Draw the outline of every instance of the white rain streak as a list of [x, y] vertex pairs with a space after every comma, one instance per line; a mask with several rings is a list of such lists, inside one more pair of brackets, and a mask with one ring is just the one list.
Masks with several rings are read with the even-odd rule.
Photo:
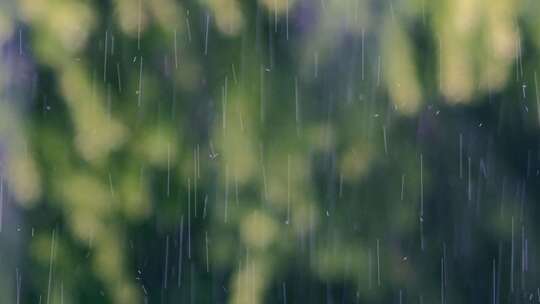
[[188, 179], [188, 222], [187, 226], [188, 232], [188, 259], [191, 259], [191, 181], [189, 177]]
[[174, 52], [175, 68], [178, 69], [178, 57], [177, 40], [177, 29], [175, 29], [174, 32]]
[[228, 218], [229, 192], [229, 167], [227, 163], [225, 166], [225, 184], [224, 203], [224, 222], [226, 223], [228, 222]]
[[290, 214], [291, 194], [291, 167], [291, 163], [290, 154], [288, 154], [287, 157], [287, 215], [286, 224], [288, 225], [290, 222]]
[[137, 106], [140, 107], [141, 105], [142, 93], [143, 85], [142, 81], [143, 67], [143, 59], [141, 55], [140, 57], [139, 76], [139, 80], [137, 93], [138, 97], [137, 102]]
[[0, 176], [0, 234], [3, 230], [3, 218], [4, 200], [4, 185], [3, 176]]
[[204, 51], [205, 57], [208, 53], [208, 42], [209, 32], [210, 16], [208, 13], [206, 16], [206, 23], [205, 38]]
[[163, 290], [167, 289], [168, 285], [168, 272], [169, 266], [168, 268], [169, 260], [169, 235], [167, 235], [166, 238], [165, 251], [164, 260], [163, 277], [163, 281], [162, 290]]
[[423, 171], [423, 154], [420, 154], [420, 220], [420, 243], [421, 249], [423, 252], [425, 248], [424, 235], [424, 192]]
[[300, 112], [300, 101], [298, 83], [298, 77], [295, 77], [294, 83], [295, 85], [295, 92], [294, 90], [295, 98], [295, 114], [296, 130], [297, 136], [300, 136], [301, 131]]
[[182, 272], [183, 256], [183, 234], [184, 224], [183, 226], [184, 221], [184, 217], [182, 214], [180, 221], [179, 243], [178, 256], [178, 267], [177, 272], [178, 270], [177, 283], [177, 287], [181, 287]]
[[380, 288], [381, 284], [381, 279], [380, 254], [380, 242], [378, 238], [376, 241], [376, 243], [377, 267], [377, 284]]
[[209, 244], [208, 233], [209, 232], [205, 231], [205, 240], [206, 258], [206, 270], [208, 274], [210, 271], [209, 251]]
[[53, 277], [53, 265], [55, 258], [55, 248], [56, 244], [55, 241], [56, 233], [55, 229], [53, 229], [52, 234], [50, 251], [49, 266], [48, 284], [47, 293], [47, 304], [50, 304], [51, 294], [51, 288]]
[[171, 158], [170, 151], [170, 143], [167, 143], [167, 187], [166, 189], [167, 197], [170, 197], [170, 189], [171, 181], [170, 170], [171, 172], [170, 163], [170, 156]]

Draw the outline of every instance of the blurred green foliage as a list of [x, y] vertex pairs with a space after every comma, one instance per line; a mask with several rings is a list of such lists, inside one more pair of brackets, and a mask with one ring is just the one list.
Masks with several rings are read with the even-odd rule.
[[[525, 233], [529, 244], [536, 244], [534, 216], [537, 193], [530, 163], [540, 129], [536, 70], [540, 46], [539, 3], [533, 1], [483, 0], [395, 1], [343, 0], [308, 1], [296, 0], [206, 0], [202, 1], [144, 0], [85, 1], [67, 0], [20, 0], [0, 3], [0, 41], [23, 44], [19, 55], [32, 62], [36, 81], [28, 84], [30, 107], [17, 106], [17, 98], [4, 93], [0, 113], [0, 136], [5, 150], [2, 168], [7, 188], [22, 208], [24, 231], [14, 233], [22, 240], [15, 264], [22, 275], [23, 303], [125, 303], [190, 302], [267, 303], [287, 303], [388, 302], [402, 295], [411, 301], [476, 302], [491, 300], [492, 261], [498, 270], [497, 298], [524, 299], [534, 292], [538, 266], [532, 262], [527, 273], [523, 270]], [[5, 266], [6, 291], [0, 292], [0, 302], [13, 303], [19, 275]], [[17, 72], [5, 68], [0, 77], [8, 80]]]

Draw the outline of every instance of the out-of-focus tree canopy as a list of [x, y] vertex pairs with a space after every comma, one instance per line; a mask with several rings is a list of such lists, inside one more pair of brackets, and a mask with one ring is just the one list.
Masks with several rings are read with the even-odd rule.
[[526, 303], [538, 300], [538, 203], [540, 112], [537, 78], [540, 54], [540, 2], [500, 0], [379, 1], [373, 0], [186, 0], [16, 0], [0, 2], [0, 303], [25, 303], [418, 303]]

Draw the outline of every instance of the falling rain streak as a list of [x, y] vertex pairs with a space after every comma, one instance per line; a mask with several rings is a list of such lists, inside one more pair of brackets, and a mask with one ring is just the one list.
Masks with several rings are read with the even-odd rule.
[[502, 0], [492, 5], [462, 5], [451, 0], [374, 2], [353, 0], [303, 1], [281, 0], [241, 1], [80, 1], [66, 0], [48, 4], [20, 1], [0, 5], [0, 233], [0, 303], [145, 303], [400, 303], [540, 303], [540, 286], [538, 257], [540, 154], [540, 99], [537, 74], [540, 51], [539, 3]]

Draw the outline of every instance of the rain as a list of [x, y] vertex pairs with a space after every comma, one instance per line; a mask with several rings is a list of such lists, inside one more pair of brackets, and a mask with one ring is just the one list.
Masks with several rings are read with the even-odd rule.
[[318, 0], [151, 0], [55, 1], [10, 0], [0, 2], [0, 303], [116, 303], [120, 304], [213, 303], [248, 304], [279, 303], [398, 303], [540, 303], [540, 204], [540, 101], [537, 72], [540, 67], [540, 1], [442, 0], [438, 1]]

